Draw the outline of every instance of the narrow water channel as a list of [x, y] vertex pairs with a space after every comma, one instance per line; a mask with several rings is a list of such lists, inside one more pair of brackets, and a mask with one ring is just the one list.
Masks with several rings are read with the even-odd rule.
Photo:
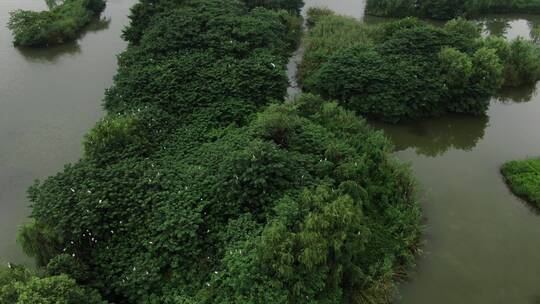
[[[419, 183], [426, 222], [424, 252], [410, 276], [409, 280], [401, 285], [399, 297], [395, 303], [414, 304], [449, 304], [540, 303], [540, 216], [526, 204], [509, 192], [499, 172], [500, 165], [509, 160], [540, 156], [540, 96], [535, 88], [522, 88], [505, 92], [492, 100], [486, 117], [476, 117], [451, 115], [414, 123], [393, 125], [373, 123], [375, 127], [384, 130], [396, 145], [396, 157], [410, 164]], [[531, 27], [540, 21], [540, 16], [489, 16], [480, 20], [486, 32], [505, 36], [511, 39], [518, 37], [532, 38], [530, 34]], [[307, 6], [325, 6], [340, 14], [352, 16], [368, 22], [381, 22], [380, 18], [363, 17], [364, 1], [334, 0], [307, 0]]]
[[24, 50], [13, 48], [11, 41], [11, 34], [6, 27], [10, 11], [15, 9], [44, 10], [46, 6], [44, 0], [0, 0], [0, 263], [10, 262], [23, 263], [30, 262], [24, 256], [15, 241], [17, 227], [26, 220], [29, 212], [26, 190], [36, 178], [44, 178], [61, 170], [64, 164], [75, 161], [80, 157], [82, 152], [81, 143], [82, 137], [102, 115], [101, 102], [104, 90], [112, 83], [112, 78], [116, 71], [116, 55], [125, 48], [125, 44], [120, 38], [121, 30], [127, 22], [127, 13], [136, 0], [108, 0], [103, 20], [92, 23], [78, 41], [63, 46], [37, 50]]

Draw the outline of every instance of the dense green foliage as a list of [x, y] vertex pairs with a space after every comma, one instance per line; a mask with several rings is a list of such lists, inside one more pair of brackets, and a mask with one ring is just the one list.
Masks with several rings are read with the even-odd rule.
[[337, 51], [341, 50], [356, 44], [365, 43], [369, 43], [370, 39], [370, 32], [371, 28], [364, 26], [355, 19], [336, 15], [331, 11], [327, 9], [322, 9], [314, 7], [309, 9], [307, 14], [308, 34], [305, 45], [306, 50], [299, 67], [298, 74], [298, 78], [299, 82], [303, 82], [307, 76], [311, 74], [319, 68], [321, 64], [328, 60], [329, 56]]
[[304, 0], [242, 0], [249, 8], [259, 7], [263, 7], [271, 9], [280, 9], [299, 14], [301, 9], [304, 4]]
[[402, 17], [413, 16], [447, 20], [461, 16], [465, 16], [469, 17], [489, 13], [540, 13], [540, 0], [367, 0], [366, 13], [379, 16]]
[[534, 83], [540, 78], [540, 49], [532, 43], [521, 39], [510, 42], [494, 37], [482, 38], [476, 25], [463, 19], [450, 20], [443, 28], [410, 18], [374, 26], [367, 26], [349, 18], [317, 12], [315, 25], [310, 29], [306, 42], [305, 60], [300, 67], [300, 79], [304, 89], [321, 94], [326, 97], [338, 99], [348, 108], [372, 117], [394, 122], [405, 119], [414, 119], [438, 115], [449, 112], [481, 115], [487, 110], [489, 99], [503, 86], [512, 86]]
[[17, 238], [19, 244], [21, 244], [23, 251], [29, 256], [34, 258], [38, 266], [44, 266], [59, 252], [62, 247], [62, 241], [59, 236], [54, 233], [46, 226], [33, 221], [20, 227]]
[[504, 78], [504, 86], [509, 86], [513, 87], [525, 85], [534, 85], [540, 78], [540, 48], [534, 44], [521, 38], [508, 42], [504, 38], [491, 36], [483, 41], [484, 46], [495, 50], [504, 66], [503, 72]]
[[356, 296], [379, 298], [385, 296], [394, 272], [412, 261], [420, 217], [408, 171], [387, 157], [392, 149], [382, 134], [374, 132], [361, 120], [331, 103], [325, 103], [316, 97], [306, 96], [295, 104], [270, 107], [245, 127], [232, 126], [206, 135], [214, 138], [195, 139], [186, 129], [197, 131], [200, 123], [182, 128], [163, 144], [162, 149], [146, 159], [136, 158], [126, 159], [104, 167], [91, 161], [84, 161], [72, 166], [32, 190], [35, 218], [62, 233], [68, 253], [75, 253], [79, 260], [90, 269], [91, 285], [99, 288], [111, 299], [126, 299], [132, 302], [188, 296], [199, 302], [218, 303], [257, 303], [263, 295], [270, 301], [278, 303], [296, 302], [307, 297], [316, 302], [337, 301]]
[[79, 162], [66, 166], [62, 172], [34, 185], [29, 191], [33, 222], [22, 229], [19, 238], [26, 252], [46, 266], [42, 284], [65, 286], [62, 290], [78, 296], [80, 288], [96, 288], [107, 301], [117, 303], [331, 303], [354, 302], [387, 303], [394, 290], [394, 281], [414, 260], [418, 238], [421, 214], [408, 168], [397, 163], [390, 155], [392, 147], [382, 133], [373, 131], [363, 119], [337, 105], [314, 95], [303, 95], [293, 103], [282, 104], [288, 83], [284, 67], [297, 43], [301, 22], [298, 16], [283, 10], [276, 11], [231, 0], [144, 1], [133, 8], [131, 25], [124, 34], [131, 44], [119, 58], [119, 69], [112, 87], [107, 91], [104, 104], [109, 114], [84, 138], [85, 155]]
[[[246, 8], [257, 8], [259, 4], [264, 7], [278, 9], [283, 9], [296, 12], [296, 16], [303, 5], [303, 1], [299, 0], [267, 0], [261, 1], [257, 0], [227, 1], [212, 3], [200, 3], [196, 1], [178, 0], [140, 0], [131, 10], [130, 20], [131, 24], [124, 32], [124, 39], [133, 44], [139, 44], [142, 35], [153, 22], [164, 23], [161, 14], [166, 14], [171, 11], [177, 10], [179, 7], [187, 5], [191, 13], [188, 17], [194, 17], [198, 21], [193, 24], [189, 23], [189, 19], [177, 22], [184, 22], [187, 26], [184, 30], [179, 24], [171, 29], [177, 29], [190, 36], [185, 37], [186, 41], [191, 41], [195, 42], [202, 41], [202, 39], [197, 39], [196, 35], [205, 35], [206, 28], [206, 24], [213, 21], [213, 19], [218, 18], [218, 22], [222, 22], [221, 16], [229, 16], [229, 22], [241, 21], [238, 17], [240, 13], [245, 12]], [[228, 26], [221, 28], [215, 25], [211, 27], [214, 34], [212, 38], [220, 40], [239, 34], [243, 34], [244, 38], [249, 35], [243, 30], [236, 32], [230, 22]], [[250, 29], [258, 32], [263, 29], [256, 28], [254, 22], [250, 26], [246, 25], [245, 29]], [[179, 36], [173, 36], [166, 42], [181, 43], [177, 40]], [[224, 36], [220, 37], [216, 34], [224, 30]], [[258, 39], [266, 39], [267, 37], [257, 35]], [[287, 18], [294, 20], [291, 15], [283, 15]], [[162, 30], [168, 31], [168, 25], [165, 25]], [[271, 36], [275, 35], [273, 33], [265, 32]], [[230, 16], [234, 16], [234, 20], [230, 20]], [[162, 41], [167, 36], [161, 36]], [[160, 26], [156, 26], [159, 31]], [[299, 32], [295, 34], [298, 36]]]
[[509, 162], [503, 165], [501, 171], [506, 181], [511, 189], [515, 194], [531, 203], [535, 206], [540, 208], [540, 159], [530, 159], [526, 160]]
[[39, 276], [19, 266], [10, 265], [8, 268], [0, 267], [0, 304], [102, 304], [106, 303], [101, 297], [97, 291], [89, 288], [79, 286], [74, 280], [65, 274], [44, 276]]
[[62, 43], [76, 39], [79, 32], [85, 26], [97, 15], [105, 8], [105, 0], [65, 0], [60, 4], [48, 2], [50, 10], [40, 12], [17, 10], [10, 13], [10, 19], [8, 25], [9, 29], [12, 30], [14, 37], [13, 43], [17, 46], [24, 46], [39, 47]]

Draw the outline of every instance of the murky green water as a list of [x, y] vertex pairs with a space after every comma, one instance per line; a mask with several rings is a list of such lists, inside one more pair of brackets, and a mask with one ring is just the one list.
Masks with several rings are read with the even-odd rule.
[[425, 252], [409, 282], [403, 285], [401, 303], [540, 303], [540, 291], [538, 283], [540, 272], [540, 218], [535, 212], [509, 192], [499, 173], [499, 166], [508, 160], [540, 155], [539, 127], [540, 99], [535, 95], [531, 101], [519, 103], [493, 101], [487, 118], [457, 117], [447, 117], [412, 124], [396, 126], [382, 126], [388, 135], [395, 141], [400, 159], [410, 162], [423, 190], [422, 200], [427, 221]]
[[125, 43], [119, 38], [122, 28], [127, 22], [127, 13], [136, 0], [109, 0], [103, 16], [106, 20], [94, 22], [78, 41], [63, 46], [38, 50], [16, 50], [11, 43], [11, 34], [5, 26], [8, 20], [8, 12], [15, 9], [43, 10], [46, 6], [44, 0], [0, 0], [0, 262], [27, 262], [15, 241], [17, 226], [26, 221], [29, 212], [26, 190], [36, 178], [43, 178], [60, 170], [65, 163], [77, 160], [81, 154], [81, 141], [83, 136], [102, 115], [101, 105], [104, 89], [112, 84], [112, 78], [116, 71], [116, 55], [125, 47]]
[[[499, 172], [499, 168], [505, 161], [540, 155], [540, 97], [534, 88], [522, 88], [504, 92], [503, 96], [493, 99], [486, 117], [476, 117], [452, 115], [414, 123], [395, 125], [373, 123], [378, 128], [383, 129], [396, 145], [397, 157], [410, 163], [422, 189], [421, 195], [426, 221], [424, 253], [410, 277], [400, 288], [401, 296], [395, 303], [414, 304], [449, 304], [540, 303], [540, 216], [508, 191]], [[481, 19], [486, 31], [512, 38], [518, 37], [531, 38], [531, 28], [540, 22], [540, 16], [492, 16]], [[308, 6], [324, 5], [342, 14], [362, 18], [364, 4], [360, 0], [354, 1], [308, 1]], [[371, 22], [372, 18], [366, 17], [366, 22]]]

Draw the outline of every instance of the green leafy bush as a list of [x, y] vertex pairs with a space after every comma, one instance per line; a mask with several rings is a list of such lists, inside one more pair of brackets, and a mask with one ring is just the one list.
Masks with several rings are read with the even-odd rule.
[[22, 247], [24, 252], [29, 256], [34, 258], [38, 266], [45, 266], [49, 261], [52, 258], [61, 250], [63, 241], [60, 236], [51, 230], [47, 226], [35, 221], [33, 221], [20, 227], [18, 232], [17, 241]]
[[55, 44], [59, 44], [76, 39], [79, 32], [85, 26], [105, 8], [105, 0], [64, 0], [60, 5], [52, 5], [50, 11], [37, 12], [18, 10], [10, 12], [10, 19], [8, 25], [9, 29], [12, 30], [14, 37], [13, 43], [17, 46], [41, 47]]
[[540, 78], [540, 50], [537, 45], [529, 41], [527, 41], [521, 38], [518, 38], [510, 43], [510, 55], [503, 60], [505, 71], [504, 69], [505, 80], [504, 84], [508, 86], [518, 86], [530, 84], [535, 84]]
[[232, 55], [238, 58], [244, 58], [256, 51], [267, 50], [274, 54], [283, 56], [288, 54], [296, 47], [296, 40], [288, 39], [292, 29], [288, 28], [287, 19], [299, 19], [299, 17], [293, 17], [283, 11], [278, 12], [257, 8], [246, 14], [232, 13], [216, 15], [207, 13], [199, 14], [197, 8], [175, 10], [165, 13], [153, 23], [151, 27], [145, 31], [141, 43], [143, 51], [160, 55], [189, 48], [202, 51], [213, 50], [222, 55]]
[[508, 43], [504, 38], [494, 36], [490, 36], [483, 40], [483, 47], [494, 49], [504, 65], [503, 71], [504, 79], [504, 86], [511, 87], [515, 87], [527, 85], [534, 85], [540, 78], [540, 50], [538, 46], [532, 42], [525, 40], [522, 38], [518, 38]]
[[215, 103], [224, 102], [228, 99], [235, 98], [254, 103], [258, 106], [263, 105], [271, 99], [280, 99], [285, 93], [288, 85], [283, 58], [271, 54], [266, 51], [257, 52], [244, 59], [238, 59], [227, 56], [221, 56], [210, 51], [184, 52], [171, 55], [163, 59], [155, 59], [143, 56], [137, 56], [138, 60], [132, 60], [133, 64], [121, 64], [115, 80], [115, 85], [106, 93], [105, 106], [108, 111], [121, 111], [134, 108], [155, 105], [166, 112], [178, 115], [186, 115]]
[[[143, 1], [132, 9], [132, 24], [123, 34], [130, 40], [131, 46], [119, 59], [119, 73], [115, 78], [115, 85], [106, 93], [105, 108], [111, 112], [122, 113], [131, 109], [153, 105], [174, 116], [184, 117], [217, 105], [229, 108], [228, 104], [232, 102], [237, 106], [233, 111], [244, 113], [267, 103], [272, 99], [281, 99], [289, 83], [284, 66], [298, 40], [301, 24], [293, 20], [299, 19], [284, 12], [276, 12], [258, 8], [249, 11], [238, 1], [193, 1], [174, 5], [168, 1], [159, 1], [160, 5], [147, 4]], [[155, 20], [146, 22], [153, 15]], [[244, 100], [244, 104], [237, 103]]]
[[471, 58], [467, 54], [455, 49], [456, 48], [445, 47], [438, 53], [442, 74], [445, 78], [444, 82], [448, 85], [449, 94], [455, 98], [461, 97], [466, 89], [473, 74], [473, 63]]
[[75, 256], [67, 254], [61, 254], [56, 256], [50, 260], [46, 267], [46, 274], [49, 276], [53, 276], [65, 274], [72, 278], [79, 283], [86, 283], [89, 278], [89, 271], [86, 265], [82, 264]]
[[171, 119], [170, 115], [153, 104], [148, 105], [143, 105], [121, 113], [113, 113], [100, 120], [92, 130], [85, 136], [83, 144], [86, 158], [100, 164], [107, 164], [122, 159], [135, 156], [143, 157], [148, 155], [153, 151], [159, 148], [159, 142], [166, 136], [170, 129], [167, 120]]
[[[376, 26], [366, 26], [357, 21], [334, 15], [323, 15], [309, 31], [306, 46], [305, 62], [301, 66], [301, 82], [304, 89], [321, 94], [326, 97], [338, 99], [347, 107], [368, 116], [392, 122], [434, 116], [449, 112], [483, 115], [488, 107], [490, 98], [503, 86], [512, 86], [534, 83], [540, 78], [538, 71], [540, 49], [533, 44], [520, 39], [510, 42], [490, 37], [482, 39], [478, 26], [463, 19], [450, 20], [444, 27], [437, 27], [413, 18], [409, 18]], [[330, 43], [329, 32], [334, 36], [346, 36], [340, 42]], [[355, 38], [352, 33], [363, 33]]]
[[56, 276], [44, 277], [40, 277], [20, 266], [10, 265], [9, 268], [0, 267], [0, 304], [48, 304], [52, 303], [73, 304], [104, 304], [108, 302], [103, 300], [97, 291], [78, 285], [75, 281], [64, 274]]
[[[139, 0], [130, 10], [130, 25], [124, 29], [122, 37], [131, 44], [129, 45], [135, 45], [139, 44], [144, 31], [150, 26], [153, 21], [159, 20], [160, 19], [155, 17], [162, 13], [170, 11], [183, 7], [186, 1], [164, 0]], [[217, 3], [207, 3], [203, 7], [197, 6], [197, 2], [194, 3], [193, 8], [200, 8], [199, 13], [205, 11], [207, 15], [217, 16], [221, 13], [225, 14], [229, 13], [229, 10], [236, 12], [240, 12], [243, 10], [240, 1], [225, 1], [221, 4]]]
[[[188, 33], [203, 20], [207, 20], [212, 21], [215, 17], [219, 22], [232, 16], [239, 16], [245, 14], [247, 8], [254, 9], [262, 7], [275, 10], [284, 10], [295, 13], [287, 17], [295, 20], [303, 4], [303, 0], [266, 0], [262, 1], [258, 0], [230, 0], [219, 2], [208, 2], [204, 3], [195, 1], [180, 0], [140, 0], [131, 10], [130, 18], [131, 22], [130, 26], [124, 30], [123, 37], [132, 44], [139, 44], [143, 34], [151, 26], [153, 22], [162, 23], [160, 14], [167, 14], [180, 8], [188, 8], [193, 13], [184, 13], [185, 18], [195, 17], [194, 23], [183, 29], [178, 27], [181, 23], [186, 21], [179, 20], [176, 22], [170, 19], [175, 17], [169, 17], [169, 20], [176, 23], [176, 29], [180, 30], [184, 33]], [[215, 28], [214, 31], [220, 31], [224, 30], [230, 34], [235, 34], [227, 28], [223, 29]], [[204, 30], [195, 32], [193, 34], [205, 35]], [[237, 22], [242, 23], [242, 18], [238, 18]], [[252, 30], [260, 30], [255, 27], [251, 27]], [[223, 39], [224, 38], [214, 36], [213, 38]], [[267, 37], [259, 37], [259, 39], [264, 39]], [[257, 21], [264, 23], [262, 19]], [[263, 28], [269, 26], [266, 23]], [[177, 40], [172, 43], [179, 43]], [[171, 28], [175, 28], [174, 23]], [[272, 33], [273, 36], [278, 33]], [[190, 39], [194, 39], [193, 35]]]
[[501, 171], [510, 188], [515, 194], [531, 203], [536, 207], [540, 207], [540, 159], [527, 159], [529, 160], [513, 161], [507, 163], [502, 166]]
[[23, 267], [9, 264], [8, 267], [0, 266], [0, 304], [10, 304], [17, 303], [19, 294], [17, 290], [15, 285], [21, 282], [26, 282], [32, 278], [32, 273]]
[[382, 56], [374, 47], [368, 47], [359, 44], [336, 53], [311, 77], [306, 80], [305, 85], [306, 89], [321, 93], [325, 96], [339, 98], [343, 101], [344, 106], [374, 117], [391, 121], [397, 121], [404, 118], [417, 118], [429, 115], [434, 115], [443, 111], [436, 103], [441, 97], [443, 82], [431, 68], [427, 61], [421, 62], [414, 59], [400, 56]]

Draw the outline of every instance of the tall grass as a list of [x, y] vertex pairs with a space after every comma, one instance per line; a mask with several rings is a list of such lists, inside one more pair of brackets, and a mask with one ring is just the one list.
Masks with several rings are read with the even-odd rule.
[[310, 29], [304, 41], [305, 53], [303, 60], [299, 66], [298, 75], [298, 80], [300, 83], [309, 75], [319, 68], [327, 59], [333, 53], [358, 43], [371, 43], [371, 33], [374, 29], [367, 25], [363, 24], [352, 18], [335, 15], [332, 11], [322, 8], [310, 8], [308, 11], [308, 17], [307, 22]]

